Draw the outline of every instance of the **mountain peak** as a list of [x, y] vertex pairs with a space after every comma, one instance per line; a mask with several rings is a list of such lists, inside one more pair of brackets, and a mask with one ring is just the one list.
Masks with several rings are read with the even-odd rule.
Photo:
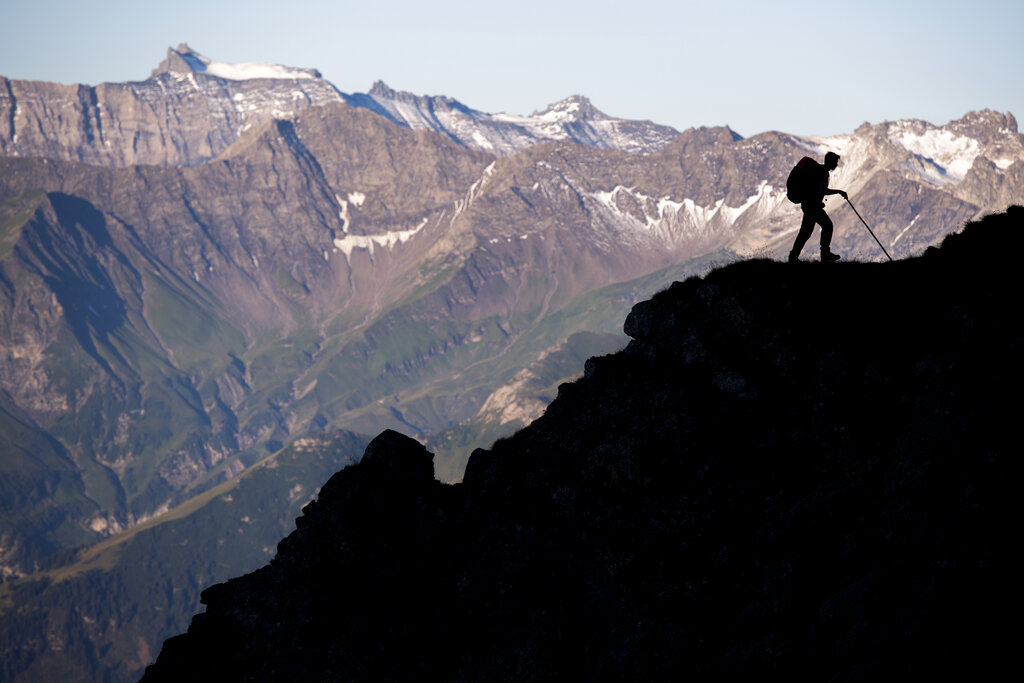
[[185, 43], [181, 43], [177, 48], [168, 47], [166, 57], [150, 74], [150, 78], [155, 78], [161, 74], [186, 74], [194, 71], [193, 64], [198, 58], [196, 53]]
[[1003, 113], [988, 109], [969, 112], [959, 119], [950, 122], [946, 127], [982, 141], [986, 141], [1005, 136], [1018, 134], [1018, 124], [1011, 112]]
[[367, 94], [372, 97], [394, 98], [397, 92], [389, 86], [382, 80], [376, 80]]
[[201, 73], [228, 80], [279, 79], [293, 80], [298, 79], [319, 79], [323, 77], [319, 70], [288, 67], [282, 65], [258, 62], [230, 63], [212, 60], [189, 47], [187, 43], [182, 43], [176, 48], [168, 48], [166, 59], [151, 73], [150, 78], [155, 78], [163, 73], [184, 75], [192, 73]]
[[608, 119], [607, 115], [594, 107], [590, 99], [582, 95], [575, 94], [550, 105], [542, 111], [534, 112], [533, 116], [544, 118], [554, 118], [578, 121], [600, 119]]
[[[399, 110], [391, 111], [387, 102], [395, 102], [411, 106], [413, 110], [425, 112], [454, 109], [470, 115], [474, 115], [479, 113], [451, 97], [440, 95], [417, 95], [408, 91], [395, 90], [389, 86], [382, 80], [376, 80], [366, 96], [389, 112], [388, 116], [394, 120], [404, 119], [402, 114]], [[426, 127], [432, 127], [428, 122]], [[412, 110], [406, 108], [407, 112]], [[411, 125], [409, 121], [405, 122]]]

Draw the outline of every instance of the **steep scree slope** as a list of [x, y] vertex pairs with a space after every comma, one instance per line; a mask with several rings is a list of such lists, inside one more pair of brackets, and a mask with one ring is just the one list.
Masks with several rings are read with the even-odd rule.
[[584, 379], [563, 386], [543, 417], [490, 451], [475, 451], [462, 484], [447, 487], [433, 480], [430, 452], [392, 431], [372, 441], [362, 461], [332, 476], [267, 567], [204, 591], [207, 610], [194, 618], [188, 633], [168, 640], [145, 681], [192, 679], [409, 680], [665, 679], [688, 673], [791, 673], [823, 680], [861, 679], [876, 673], [976, 671], [1008, 663], [1010, 634], [996, 617], [1013, 610], [1008, 555], [1015, 528], [1012, 471], [1024, 342], [1015, 305], [1018, 287], [1011, 258], [1022, 249], [1024, 209], [1017, 207], [969, 226], [918, 258], [890, 264], [739, 263], [675, 285], [634, 308], [624, 327], [634, 340], [624, 352], [588, 360]]

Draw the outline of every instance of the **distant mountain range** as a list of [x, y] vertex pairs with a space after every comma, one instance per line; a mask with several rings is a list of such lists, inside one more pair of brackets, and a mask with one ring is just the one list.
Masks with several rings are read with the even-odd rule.
[[439, 132], [461, 145], [503, 155], [512, 154], [544, 141], [574, 141], [599, 148], [645, 153], [664, 148], [678, 132], [669, 126], [612, 118], [595, 109], [585, 97], [573, 96], [530, 116], [483, 113], [448, 97], [423, 97], [393, 90], [380, 81], [367, 94], [344, 94], [315, 71], [267, 64], [228, 64], [210, 60], [184, 45], [168, 50], [167, 56], [146, 81], [87, 86], [4, 80], [0, 95], [0, 154], [72, 160], [98, 165], [123, 166], [135, 164], [192, 166], [209, 161], [225, 151], [244, 132], [274, 118], [286, 118], [309, 107], [341, 102], [371, 110], [402, 126]]
[[[772, 131], [744, 139], [725, 127], [682, 130], [605, 116], [577, 95], [528, 117], [481, 113], [449, 98], [421, 97], [377, 85], [367, 94], [345, 95], [311, 69], [212, 61], [182, 45], [146, 81], [88, 87], [0, 79], [0, 568], [12, 580], [69, 559], [60, 553], [112, 536], [187, 504], [298, 439], [345, 430], [370, 436], [390, 427], [430, 443], [442, 479], [460, 479], [469, 452], [535, 419], [586, 358], [622, 347], [621, 322], [633, 303], [692, 273], [751, 255], [775, 257], [789, 249], [800, 214], [784, 197], [785, 177], [796, 159], [831, 149], [844, 156], [832, 185], [845, 188], [894, 258], [917, 253], [976, 216], [1024, 201], [1024, 140], [1012, 115], [980, 110], [941, 127], [915, 120], [864, 125], [848, 135], [814, 139]], [[833, 198], [828, 205], [837, 227], [833, 248], [849, 259], [875, 260], [881, 252], [848, 207]], [[300, 482], [310, 492], [320, 480]]]

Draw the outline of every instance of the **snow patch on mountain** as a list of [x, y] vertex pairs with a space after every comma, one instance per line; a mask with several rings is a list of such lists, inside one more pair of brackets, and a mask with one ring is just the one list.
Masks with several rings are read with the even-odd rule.
[[754, 193], [738, 206], [728, 206], [722, 198], [709, 205], [701, 205], [688, 197], [676, 202], [669, 197], [653, 198], [633, 188], [619, 185], [609, 191], [585, 192], [584, 196], [596, 202], [594, 213], [604, 221], [628, 232], [644, 234], [667, 246], [732, 227], [744, 216], [756, 214], [760, 219], [771, 214], [786, 202], [785, 191], [762, 181]]
[[903, 120], [873, 125], [865, 124], [853, 135], [826, 137], [790, 138], [793, 142], [819, 160], [828, 151], [834, 151], [842, 157], [839, 168], [832, 174], [832, 186], [853, 189], [870, 176], [870, 170], [880, 165], [895, 168], [933, 187], [955, 186], [964, 180], [978, 157], [989, 159], [999, 170], [1004, 171], [1019, 159], [1024, 159], [1024, 149], [1020, 136], [1006, 124], [995, 131], [995, 124], [984, 125], [984, 119], [997, 116], [992, 112], [970, 113], [962, 119], [940, 127], [920, 120]]
[[176, 52], [194, 71], [229, 80], [276, 79], [312, 79], [320, 76], [313, 70], [290, 68], [282, 65], [258, 62], [240, 63], [229, 63], [212, 60], [190, 49], [184, 50], [180, 49]]
[[942, 170], [935, 178], [940, 181], [951, 182], [961, 182], [982, 150], [977, 140], [964, 136], [957, 135], [949, 130], [929, 127], [922, 131], [914, 130], [909, 123], [901, 123], [893, 126], [888, 137], [892, 142], [906, 149], [925, 162], [930, 162]]
[[335, 198], [338, 203], [340, 210], [338, 215], [342, 225], [341, 224], [342, 231], [347, 231], [350, 225], [349, 208], [348, 210], [349, 202], [344, 200], [338, 195], [336, 193]]
[[415, 228], [372, 235], [358, 235], [348, 234], [344, 237], [333, 241], [336, 248], [345, 255], [346, 260], [350, 262], [352, 252], [356, 249], [367, 249], [372, 259], [375, 247], [386, 248], [392, 248], [400, 244], [404, 244], [425, 227], [428, 222], [428, 218], [424, 218]]
[[492, 175], [495, 169], [496, 162], [491, 162], [484, 170], [482, 176], [472, 183], [463, 200], [456, 200], [453, 215], [449, 223], [449, 227], [453, 226], [456, 219], [471, 205]]
[[919, 215], [915, 215], [909, 224], [899, 232], [896, 236], [890, 243], [890, 248], [895, 247], [900, 240], [918, 221]]

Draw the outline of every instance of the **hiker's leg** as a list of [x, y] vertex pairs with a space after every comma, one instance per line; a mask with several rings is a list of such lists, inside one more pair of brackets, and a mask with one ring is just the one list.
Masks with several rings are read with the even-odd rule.
[[814, 212], [804, 208], [802, 222], [790, 255], [790, 260], [795, 260], [799, 255], [812, 233], [816, 221]]
[[822, 208], [817, 218], [817, 222], [821, 228], [821, 253], [830, 253], [830, 245], [833, 233], [833, 224], [826, 212]]

